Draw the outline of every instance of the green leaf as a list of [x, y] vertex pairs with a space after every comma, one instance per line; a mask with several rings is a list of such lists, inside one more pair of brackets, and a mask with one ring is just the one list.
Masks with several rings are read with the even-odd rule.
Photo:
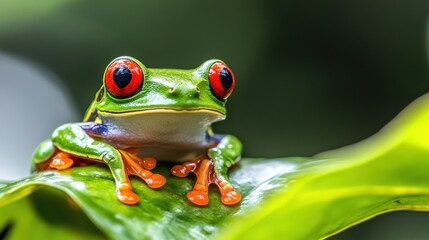
[[[243, 211], [247, 212], [254, 208], [267, 197], [275, 193], [277, 188], [287, 182], [287, 175], [294, 171], [298, 166], [308, 161], [304, 158], [291, 158], [287, 159], [270, 160], [268, 165], [265, 159], [246, 159], [230, 173], [232, 180], [244, 197], [243, 202], [240, 207], [227, 207], [221, 204], [217, 189], [213, 188], [210, 197], [210, 204], [206, 207], [198, 207], [189, 203], [185, 196], [192, 187], [193, 179], [181, 179], [170, 176], [167, 180], [167, 184], [160, 190], [150, 189], [138, 179], [131, 179], [134, 190], [141, 198], [138, 205], [132, 206], [125, 205], [117, 201], [115, 195], [115, 187], [110, 173], [107, 168], [91, 166], [74, 168], [60, 172], [50, 171], [39, 173], [0, 189], [0, 207], [14, 200], [22, 198], [41, 186], [48, 186], [62, 190], [70, 196], [81, 208], [84, 213], [105, 233], [112, 238], [121, 239], [161, 238], [166, 239], [199, 239], [214, 236], [222, 225], [228, 223], [223, 221], [233, 214]], [[170, 165], [162, 165], [155, 169], [168, 177]], [[14, 217], [1, 214], [0, 219]], [[62, 208], [58, 208], [56, 212], [62, 212]]]
[[[138, 179], [132, 179], [134, 189], [141, 199], [137, 206], [128, 206], [120, 203], [115, 199], [113, 179], [107, 168], [94, 166], [78, 167], [60, 172], [50, 171], [35, 174], [21, 181], [0, 188], [0, 227], [10, 219], [26, 218], [25, 211], [34, 212], [29, 210], [3, 211], [12, 206], [29, 202], [43, 202], [46, 208], [63, 216], [68, 216], [74, 205], [69, 203], [59, 194], [46, 197], [46, 193], [37, 193], [43, 191], [57, 189], [67, 194], [85, 214], [104, 234], [115, 239], [195, 239], [208, 238], [231, 239], [263, 239], [267, 238], [298, 239], [316, 239], [325, 238], [350, 226], [382, 213], [397, 210], [429, 210], [429, 102], [429, 97], [423, 97], [414, 104], [378, 134], [361, 143], [341, 149], [320, 154], [313, 158], [243, 159], [230, 173], [231, 180], [243, 196], [240, 206], [228, 207], [221, 205], [217, 190], [213, 188], [210, 197], [210, 204], [206, 207], [198, 207], [191, 204], [185, 198], [186, 192], [192, 188], [193, 178], [181, 179], [169, 175], [170, 164], [160, 163], [155, 171], [167, 176], [167, 184], [159, 190], [150, 189]], [[94, 230], [91, 223], [78, 225], [84, 233], [97, 237], [101, 234]], [[46, 223], [45, 215], [38, 213], [32, 218], [37, 224]], [[67, 218], [61, 224], [70, 228], [80, 221], [71, 221]], [[63, 199], [64, 204], [54, 204], [62, 201], [56, 199]], [[65, 231], [60, 234], [74, 234]]]
[[317, 155], [315, 159], [326, 159], [322, 161], [316, 161], [311, 164], [303, 165], [292, 178], [294, 183], [283, 187], [275, 197], [267, 201], [260, 207], [253, 212], [236, 220], [223, 234], [221, 239], [255, 239], [275, 237], [281, 237], [285, 239], [319, 239], [332, 235], [346, 228], [380, 214], [391, 211], [400, 210], [429, 210], [429, 96], [424, 96], [409, 107], [393, 121], [373, 137], [355, 145]]
[[[28, 197], [17, 200], [1, 208], [0, 225], [0, 238], [3, 239], [2, 236], [9, 240], [14, 239], [62, 239], [105, 239], [105, 235], [101, 233], [87, 217], [76, 206], [71, 207], [70, 203], [66, 201], [65, 194], [57, 190], [50, 188], [44, 188]], [[68, 216], [65, 221], [64, 216]]]

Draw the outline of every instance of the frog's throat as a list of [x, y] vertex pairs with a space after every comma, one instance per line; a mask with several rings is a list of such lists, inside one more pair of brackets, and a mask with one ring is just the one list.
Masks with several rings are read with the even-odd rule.
[[125, 111], [110, 111], [102, 110], [98, 109], [98, 113], [99, 115], [107, 117], [112, 116], [132, 116], [139, 115], [160, 113], [177, 114], [184, 114], [201, 113], [205, 113], [218, 116], [219, 118], [224, 119], [226, 114], [222, 112], [217, 110], [206, 108], [197, 108], [187, 109], [165, 108], [152, 108], [150, 109], [129, 110]]

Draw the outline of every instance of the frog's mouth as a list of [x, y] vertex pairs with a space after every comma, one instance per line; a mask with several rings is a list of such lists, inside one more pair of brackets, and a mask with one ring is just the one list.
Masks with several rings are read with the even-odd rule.
[[212, 115], [216, 116], [221, 120], [225, 118], [225, 113], [222, 112], [218, 110], [206, 108], [179, 109], [175, 108], [153, 108], [149, 109], [130, 110], [124, 111], [114, 111], [98, 110], [99, 115], [106, 117], [121, 117], [141, 115], [152, 114], [196, 114], [194, 113]]
[[199, 147], [206, 141], [207, 132], [212, 123], [225, 119], [225, 115], [223, 112], [207, 108], [188, 108], [184, 109], [168, 108], [153, 108], [141, 110], [117, 112], [113, 112], [98, 110], [98, 114], [102, 122], [109, 126], [109, 139], [115, 142], [129, 146], [149, 147], [152, 146], [174, 149], [172, 148], [191, 149]]

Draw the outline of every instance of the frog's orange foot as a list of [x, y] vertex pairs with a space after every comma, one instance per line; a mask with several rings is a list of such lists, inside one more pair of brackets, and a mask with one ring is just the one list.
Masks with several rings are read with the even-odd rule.
[[166, 182], [165, 177], [159, 174], [155, 174], [148, 170], [153, 169], [156, 165], [156, 159], [151, 157], [145, 158], [139, 158], [137, 155], [124, 150], [119, 150], [123, 157], [125, 168], [127, 175], [134, 175], [140, 177], [144, 181], [145, 181], [148, 186], [152, 188], [158, 188], [163, 186]]
[[71, 155], [67, 153], [63, 152], [58, 152], [54, 157], [53, 155], [51, 162], [49, 163], [49, 167], [55, 169], [62, 170], [70, 168], [73, 165], [74, 161]]
[[116, 195], [119, 201], [125, 204], [129, 204], [130, 205], [135, 204], [139, 201], [139, 197], [133, 192], [130, 184], [129, 183], [125, 183], [123, 184], [117, 188], [116, 193]]
[[208, 192], [210, 184], [216, 184], [220, 190], [222, 203], [226, 205], [232, 205], [238, 203], [241, 199], [241, 195], [235, 191], [233, 187], [223, 179], [219, 178], [214, 170], [214, 164], [212, 160], [207, 159], [207, 156], [205, 156], [193, 161], [186, 162], [181, 165], [177, 165], [172, 168], [171, 171], [172, 174], [177, 177], [186, 177], [190, 172], [194, 173], [197, 177], [196, 182], [193, 188], [187, 195], [188, 200], [195, 204], [201, 206], [206, 206], [209, 202]]

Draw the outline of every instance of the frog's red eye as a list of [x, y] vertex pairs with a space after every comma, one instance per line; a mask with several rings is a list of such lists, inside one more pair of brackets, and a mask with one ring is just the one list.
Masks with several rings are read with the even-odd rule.
[[116, 60], [109, 65], [105, 74], [105, 83], [107, 91], [112, 95], [117, 98], [125, 98], [131, 96], [137, 92], [142, 87], [143, 83], [143, 71], [137, 63], [132, 60], [125, 58]]
[[210, 67], [209, 74], [209, 78], [210, 86], [211, 90], [218, 99], [222, 100], [226, 100], [233, 90], [235, 85], [235, 79], [233, 74], [229, 67], [224, 64], [225, 63], [220, 62], [216, 62]]

